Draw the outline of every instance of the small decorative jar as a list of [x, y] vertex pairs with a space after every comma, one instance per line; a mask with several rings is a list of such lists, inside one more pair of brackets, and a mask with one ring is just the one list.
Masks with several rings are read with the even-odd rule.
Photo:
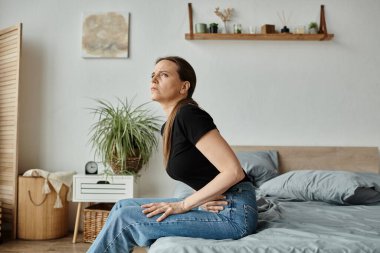
[[206, 33], [207, 31], [207, 25], [203, 23], [198, 23], [196, 24], [195, 25], [195, 33]]
[[286, 26], [285, 26], [281, 29], [281, 33], [290, 33], [290, 31], [288, 27]]
[[209, 28], [209, 32], [212, 33], [218, 33], [218, 24], [216, 23], [210, 23]]
[[241, 34], [242, 32], [242, 25], [240, 24], [234, 24], [233, 29], [234, 27], [234, 33], [237, 34]]

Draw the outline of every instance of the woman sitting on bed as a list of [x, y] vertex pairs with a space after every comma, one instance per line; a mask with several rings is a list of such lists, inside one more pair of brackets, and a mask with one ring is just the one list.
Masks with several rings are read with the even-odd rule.
[[193, 194], [184, 199], [173, 198], [169, 199], [128, 199], [117, 202], [111, 211], [105, 225], [90, 248], [88, 252], [131, 252], [134, 246], [149, 246], [157, 239], [161, 237], [176, 236], [212, 239], [238, 239], [255, 232], [257, 221], [257, 211], [254, 187], [243, 170], [233, 151], [220, 134], [209, 114], [200, 108], [192, 98], [196, 83], [196, 74], [191, 65], [185, 60], [179, 57], [165, 57], [157, 60], [152, 76], [151, 85], [151, 97], [161, 105], [168, 118], [162, 128], [164, 161], [167, 173], [173, 178], [183, 182], [196, 190]]

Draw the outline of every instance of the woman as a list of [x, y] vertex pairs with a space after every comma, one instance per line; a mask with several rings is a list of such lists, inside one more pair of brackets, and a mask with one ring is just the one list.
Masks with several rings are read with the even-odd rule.
[[157, 60], [152, 76], [151, 87], [152, 100], [157, 101], [162, 107], [168, 118], [162, 129], [164, 161], [167, 173], [173, 178], [187, 184], [197, 191], [185, 199], [128, 199], [117, 202], [111, 211], [106, 223], [88, 252], [131, 252], [134, 246], [150, 246], [157, 238], [169, 236], [179, 236], [212, 239], [238, 239], [255, 232], [257, 220], [257, 211], [254, 187], [243, 170], [231, 148], [221, 136], [208, 113], [198, 107], [192, 97], [196, 84], [196, 75], [190, 64], [180, 57], [165, 57]]

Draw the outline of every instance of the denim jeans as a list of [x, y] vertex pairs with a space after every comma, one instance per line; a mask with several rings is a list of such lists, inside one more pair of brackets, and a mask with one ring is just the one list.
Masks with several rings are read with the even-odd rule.
[[165, 199], [156, 198], [152, 199], [142, 198], [127, 199], [118, 201], [113, 207], [103, 228], [93, 243], [88, 251], [89, 253], [110, 252], [132, 252], [134, 246], [150, 246], [157, 239], [161, 237], [176, 236], [210, 239], [238, 239], [255, 232], [257, 223], [257, 211], [255, 191], [254, 187], [251, 182], [241, 182], [231, 188], [223, 194], [228, 202], [223, 211], [217, 213], [196, 209], [194, 209], [186, 213], [171, 215], [161, 222], [156, 222], [156, 220], [161, 214], [148, 218], [142, 212], [141, 204], [156, 202], [172, 202], [181, 201], [182, 199], [173, 198]]

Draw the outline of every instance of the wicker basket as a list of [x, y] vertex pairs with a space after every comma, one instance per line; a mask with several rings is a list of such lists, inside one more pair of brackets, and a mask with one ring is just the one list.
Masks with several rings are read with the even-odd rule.
[[114, 204], [112, 203], [100, 203], [88, 207], [84, 209], [84, 224], [83, 241], [92, 243], [95, 239], [98, 234], [101, 230], [107, 219], [110, 211]]
[[[139, 157], [128, 157], [125, 162], [125, 167], [127, 171], [131, 171], [136, 173], [140, 171], [142, 167], [142, 159]], [[116, 159], [113, 159], [110, 164], [114, 173], [117, 174], [121, 174], [121, 164], [120, 160]]]

